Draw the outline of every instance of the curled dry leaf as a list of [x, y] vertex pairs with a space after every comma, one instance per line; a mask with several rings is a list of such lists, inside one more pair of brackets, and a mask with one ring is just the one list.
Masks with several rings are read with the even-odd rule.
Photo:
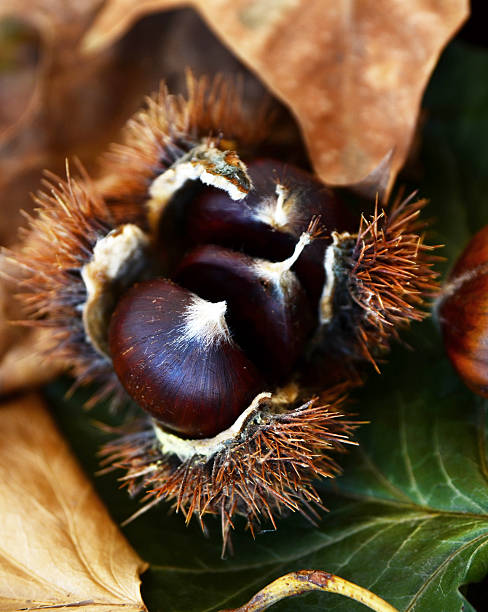
[[395, 148], [390, 185], [405, 160], [415, 128], [423, 91], [443, 47], [468, 15], [468, 0], [413, 0], [409, 2], [385, 0], [365, 0], [361, 2], [324, 2], [320, 0], [251, 1], [245, 0], [224, 3], [220, 0], [143, 0], [136, 3], [131, 0], [107, 0], [103, 9], [83, 40], [85, 50], [93, 52], [107, 46], [137, 18], [150, 12], [189, 4], [199, 11], [210, 26], [236, 55], [257, 73], [270, 89], [290, 107], [300, 123], [316, 172], [328, 184], [355, 183], [370, 173], [391, 149]]
[[275, 580], [260, 591], [245, 605], [233, 610], [221, 610], [221, 612], [261, 612], [283, 599], [300, 595], [313, 591], [337, 593], [360, 603], [377, 612], [399, 612], [385, 601], [366, 589], [337, 576], [324, 571], [316, 570], [299, 570], [285, 575]]
[[41, 401], [34, 394], [0, 406], [0, 418], [3, 441], [0, 447], [0, 478], [2, 485], [0, 504], [0, 611], [9, 611], [70, 606], [83, 610], [109, 610], [146, 611], [140, 595], [138, 575], [145, 569], [145, 565], [132, 549], [111, 519], [73, 458]]

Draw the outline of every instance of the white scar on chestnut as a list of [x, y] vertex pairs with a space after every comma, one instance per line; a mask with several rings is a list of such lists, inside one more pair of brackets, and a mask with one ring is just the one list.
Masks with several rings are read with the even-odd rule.
[[227, 303], [223, 301], [215, 303], [204, 300], [195, 295], [186, 309], [184, 316], [184, 321], [180, 328], [182, 334], [174, 342], [180, 346], [186, 343], [197, 341], [204, 352], [207, 349], [213, 344], [232, 342], [231, 334], [225, 319], [225, 314], [227, 311]]
[[256, 214], [257, 218], [279, 230], [287, 229], [289, 221], [290, 213], [294, 204], [294, 199], [288, 187], [278, 182], [275, 188], [275, 193], [276, 197], [271, 197], [264, 199]]

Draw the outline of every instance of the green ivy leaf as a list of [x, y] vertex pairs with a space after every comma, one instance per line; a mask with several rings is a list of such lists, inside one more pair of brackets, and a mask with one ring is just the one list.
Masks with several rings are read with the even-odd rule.
[[[205, 538], [195, 524], [185, 528], [182, 518], [171, 514], [163, 504], [124, 529], [139, 554], [152, 565], [143, 579], [143, 595], [151, 612], [201, 612], [242, 605], [252, 594], [278, 576], [299, 569], [325, 569], [377, 593], [401, 611], [421, 612], [474, 610], [460, 591], [460, 586], [483, 578], [488, 571], [488, 471], [486, 451], [486, 411], [488, 404], [463, 387], [444, 355], [440, 336], [432, 321], [415, 326], [406, 339], [413, 350], [397, 345], [381, 376], [373, 375], [364, 390], [357, 392], [353, 409], [370, 422], [358, 431], [360, 446], [343, 459], [344, 477], [320, 485], [329, 511], [315, 528], [296, 515], [280, 520], [279, 530], [259, 533], [255, 541], [238, 526], [233, 539], [235, 555], [225, 560], [220, 559], [219, 524], [210, 521], [210, 538]], [[452, 263], [474, 231], [488, 222], [486, 195], [488, 191], [488, 53], [456, 44], [445, 52], [425, 99], [426, 121], [422, 134], [422, 152], [414, 180], [431, 202], [428, 210], [433, 218], [432, 241], [445, 242], [446, 267]], [[94, 456], [103, 436], [79, 413], [79, 397], [69, 402], [61, 400], [60, 387], [49, 388], [58, 420], [89, 473], [98, 469]], [[116, 485], [114, 474], [95, 479], [96, 487], [117, 521], [121, 521], [138, 508]], [[301, 598], [298, 609], [309, 612], [327, 609], [342, 612], [364, 611], [362, 606], [333, 594], [310, 594]], [[298, 610], [297, 600], [280, 602], [274, 609], [281, 612]]]

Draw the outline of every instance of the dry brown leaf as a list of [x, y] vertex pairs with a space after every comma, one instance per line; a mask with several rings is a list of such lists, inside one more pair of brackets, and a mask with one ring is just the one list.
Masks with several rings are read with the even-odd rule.
[[392, 165], [392, 182], [406, 158], [415, 127], [423, 92], [443, 47], [470, 12], [468, 0], [365, 0], [359, 2], [324, 2], [320, 0], [236, 0], [231, 3], [220, 0], [195, 0], [191, 2], [172, 0], [108, 0], [83, 42], [85, 50], [93, 52], [107, 46], [137, 18], [149, 12], [189, 4], [195, 7], [219, 36], [242, 61], [253, 69], [272, 91], [290, 107], [300, 123], [316, 172], [328, 184], [346, 184], [356, 182], [373, 170], [391, 149], [396, 149]]
[[43, 385], [62, 373], [65, 368], [62, 363], [41, 357], [45, 345], [50, 341], [47, 330], [37, 329], [23, 329], [20, 333], [13, 330], [9, 322], [0, 316], [0, 343], [3, 349], [0, 355], [0, 395], [3, 396], [26, 389]]
[[139, 574], [145, 569], [145, 565], [132, 549], [111, 519], [88, 481], [76, 463], [40, 399], [34, 395], [0, 405], [0, 418], [3, 441], [0, 447], [0, 480], [3, 486], [0, 501], [0, 611], [31, 610], [41, 607], [68, 606], [83, 610], [114, 610], [141, 611], [146, 610], [140, 595]]
[[[72, 124], [62, 121], [60, 109], [69, 109], [76, 95], [84, 95], [84, 104], [90, 108], [90, 97], [81, 88], [104, 60], [108, 53], [100, 54], [84, 63], [79, 62], [78, 53], [74, 48], [82, 36], [90, 20], [102, 0], [85, 0], [81, 3], [70, 0], [1, 0], [0, 5], [0, 24], [4, 19], [21, 24], [39, 39], [38, 58], [29, 72], [34, 78], [29, 97], [15, 98], [18, 91], [16, 80], [22, 77], [22, 71], [13, 71], [8, 82], [2, 84], [9, 92], [0, 99], [8, 98], [11, 105], [20, 109], [14, 121], [2, 127], [0, 134], [0, 191], [2, 195], [2, 214], [0, 218], [0, 244], [13, 244], [16, 238], [16, 229], [20, 222], [19, 207], [30, 211], [32, 204], [29, 193], [37, 189], [42, 169], [46, 167], [57, 170], [72, 147], [72, 137], [80, 128], [87, 133], [88, 118], [80, 118]], [[72, 77], [76, 65], [76, 80]]]
[[15, 325], [14, 321], [22, 318], [20, 305], [15, 297], [15, 284], [9, 280], [8, 276], [12, 273], [12, 267], [8, 265], [5, 257], [0, 254], [0, 395], [6, 395], [23, 389], [40, 385], [50, 380], [63, 371], [63, 364], [58, 361], [43, 356], [45, 349], [51, 342], [50, 331], [45, 328], [34, 328]]

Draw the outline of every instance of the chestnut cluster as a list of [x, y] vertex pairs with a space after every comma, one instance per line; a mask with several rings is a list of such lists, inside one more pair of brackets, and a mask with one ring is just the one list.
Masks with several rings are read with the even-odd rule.
[[188, 438], [209, 438], [229, 427], [261, 391], [272, 391], [289, 380], [299, 360], [318, 325], [319, 301], [325, 285], [324, 256], [329, 241], [320, 236], [319, 222], [341, 230], [352, 229], [351, 219], [333, 193], [305, 172], [270, 159], [262, 159], [246, 165], [253, 189], [243, 201], [233, 201], [228, 194], [214, 188], [205, 189], [188, 203], [185, 218], [181, 221], [187, 229], [187, 252], [171, 275], [171, 280], [161, 278], [136, 284], [120, 300], [112, 316], [109, 331], [110, 353], [117, 376], [130, 396], [168, 430]]
[[259, 154], [259, 142], [264, 130], [257, 113], [247, 116], [236, 89], [225, 80], [197, 80], [189, 76], [187, 98], [171, 96], [164, 86], [127, 125], [124, 144], [113, 147], [103, 162], [100, 180], [95, 184], [80, 168], [80, 178], [63, 181], [50, 176], [38, 198], [39, 210], [24, 237], [24, 247], [12, 257], [24, 273], [20, 284], [29, 318], [52, 329], [52, 352], [65, 360], [79, 383], [96, 382], [101, 389], [94, 399], [110, 394], [129, 398], [143, 416], [140, 428], [105, 447], [106, 461], [127, 471], [124, 481], [133, 495], [146, 490], [146, 509], [166, 498], [189, 520], [194, 515], [220, 514], [225, 548], [234, 513], [244, 515], [252, 529], [264, 514], [274, 525], [275, 515], [290, 510], [314, 516], [312, 505], [322, 505], [312, 483], [317, 476], [332, 477], [341, 471], [330, 453], [348, 444], [355, 424], [347, 420], [341, 409], [351, 376], [384, 355], [402, 327], [425, 316], [424, 301], [436, 286], [430, 247], [422, 241], [419, 216], [426, 201], [409, 199], [396, 203], [386, 212], [373, 205], [364, 216], [353, 215], [334, 192], [307, 171]]

